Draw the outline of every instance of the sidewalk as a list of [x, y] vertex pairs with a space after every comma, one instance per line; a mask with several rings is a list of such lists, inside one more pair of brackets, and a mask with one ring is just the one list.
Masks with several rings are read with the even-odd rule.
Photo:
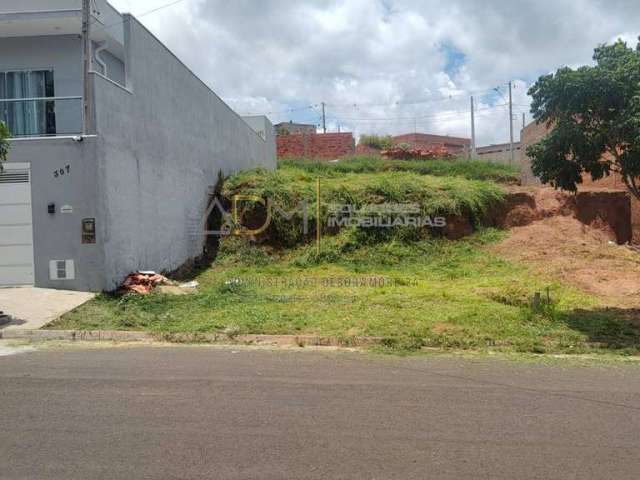
[[22, 287], [24, 288], [0, 288], [0, 311], [12, 317], [12, 321], [8, 324], [0, 326], [0, 329], [25, 330], [31, 330], [38, 329], [88, 301], [94, 297], [94, 293]]

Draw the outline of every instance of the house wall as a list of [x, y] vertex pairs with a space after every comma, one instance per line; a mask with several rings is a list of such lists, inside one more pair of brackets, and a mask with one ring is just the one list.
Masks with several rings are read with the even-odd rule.
[[531, 158], [526, 155], [527, 148], [541, 140], [549, 131], [545, 124], [533, 122], [525, 126], [521, 131], [521, 149], [522, 153], [521, 160], [521, 180], [523, 185], [538, 185], [541, 183], [539, 179], [533, 175], [531, 168]]
[[266, 147], [263, 151], [265, 157], [263, 161], [267, 163], [277, 156], [276, 135], [274, 126], [266, 116], [244, 116], [242, 117], [245, 121], [260, 137], [264, 139], [266, 143]]
[[281, 133], [284, 132], [292, 134], [302, 134], [300, 133], [312, 134], [316, 133], [316, 126], [311, 124], [304, 124], [289, 122], [283, 122], [275, 125], [276, 130]]
[[104, 266], [102, 274], [106, 290], [115, 288], [129, 272], [141, 269], [170, 271], [202, 253], [204, 238], [197, 232], [206, 208], [208, 188], [217, 182], [219, 173], [227, 174], [259, 165], [275, 169], [276, 157], [266, 154], [267, 143], [133, 17], [124, 14], [126, 80], [127, 90], [94, 73], [95, 125], [98, 133], [97, 144], [98, 180], [100, 185], [103, 205], [98, 231], [104, 251]]
[[370, 156], [381, 156], [381, 150], [359, 143], [356, 146], [355, 154], [357, 155]]
[[[82, 244], [81, 227], [83, 218], [96, 218], [100, 216], [99, 186], [97, 180], [97, 164], [95, 160], [96, 142], [94, 138], [85, 138], [81, 143], [69, 138], [44, 138], [27, 140], [12, 140], [7, 162], [25, 162], [31, 165], [31, 182], [35, 285], [39, 287], [99, 291], [103, 289], [103, 278], [100, 274], [103, 264], [103, 255], [99, 239], [96, 244]], [[75, 260], [75, 280], [49, 280], [49, 264], [50, 260]], [[50, 203], [55, 203], [56, 214], [50, 215], [47, 208]], [[72, 213], [60, 212], [61, 206], [72, 206]], [[66, 174], [55, 176], [54, 170], [64, 169]]]
[[24, 0], [16, 1], [14, 0], [17, 6], [8, 8], [7, 11], [35, 12], [48, 11], [74, 9], [80, 9], [82, 5], [82, 0]]
[[[63, 35], [59, 36], [23, 37], [0, 38], [0, 71], [21, 70], [54, 69], [54, 89], [56, 97], [81, 96], [83, 91], [82, 82], [82, 56], [81, 43], [79, 37], [74, 35]], [[75, 134], [81, 132], [82, 102], [78, 100], [68, 100], [56, 102], [56, 126], [59, 134]]]
[[125, 86], [125, 66], [123, 61], [111, 53], [107, 50], [103, 50], [99, 54], [100, 59], [106, 64], [106, 72], [97, 60], [96, 61], [97, 50], [100, 46], [100, 44], [93, 42], [92, 70], [99, 72], [106, 76], [110, 79], [121, 85]]
[[[511, 162], [510, 148], [510, 144], [500, 144], [498, 145], [491, 145], [476, 148], [477, 159], [495, 163], [508, 164]], [[519, 142], [515, 142], [514, 145], [514, 159], [513, 161], [514, 165], [519, 165], [521, 161], [521, 146]]]
[[345, 132], [344, 133], [308, 134], [286, 134], [277, 136], [277, 150], [279, 159], [298, 157], [315, 158], [329, 160], [335, 159], [355, 153], [355, 141], [351, 132]]
[[468, 156], [470, 148], [471, 140], [463, 138], [429, 134], [418, 133], [399, 135], [392, 138], [393, 144], [398, 145], [404, 143], [408, 144], [415, 148], [423, 148], [427, 149], [434, 146], [442, 146], [450, 153], [456, 155]]

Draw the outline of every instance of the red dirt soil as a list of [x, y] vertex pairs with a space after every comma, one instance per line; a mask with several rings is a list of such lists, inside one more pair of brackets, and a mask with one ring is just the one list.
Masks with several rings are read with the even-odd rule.
[[[571, 215], [556, 215], [547, 217], [524, 226], [519, 226], [511, 228], [511, 236], [491, 249], [509, 259], [525, 263], [538, 272], [574, 286], [581, 290], [599, 296], [605, 305], [612, 306], [635, 307], [640, 306], [640, 254], [627, 246], [615, 244], [615, 236], [608, 226], [595, 223], [587, 226]], [[547, 213], [557, 211], [555, 202], [548, 196], [549, 203]]]

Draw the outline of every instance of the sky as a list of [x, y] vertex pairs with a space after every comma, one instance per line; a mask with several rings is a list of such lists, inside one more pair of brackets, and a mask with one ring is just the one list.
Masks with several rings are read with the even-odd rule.
[[321, 102], [326, 104], [327, 131], [351, 131], [355, 134], [394, 134], [418, 132], [471, 137], [470, 96], [475, 96], [477, 146], [509, 141], [508, 82], [513, 82], [514, 129], [518, 141], [523, 112], [530, 123], [528, 89], [538, 77], [562, 66], [575, 67], [590, 63], [594, 46], [620, 38], [635, 46], [640, 30], [640, 3], [636, 0], [447, 0], [109, 0], [120, 11], [132, 13], [239, 114], [266, 114], [273, 123], [290, 120], [321, 125]]

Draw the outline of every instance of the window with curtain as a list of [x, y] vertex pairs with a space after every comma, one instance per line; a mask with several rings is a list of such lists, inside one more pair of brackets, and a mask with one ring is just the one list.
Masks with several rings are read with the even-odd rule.
[[[6, 123], [13, 136], [27, 136], [56, 135], [55, 112], [55, 105], [53, 100], [30, 100], [26, 101], [0, 101], [0, 119]], [[54, 91], [53, 70], [41, 70], [39, 71], [18, 71], [0, 72], [0, 100], [30, 99], [37, 98], [51, 98], [55, 96]]]

